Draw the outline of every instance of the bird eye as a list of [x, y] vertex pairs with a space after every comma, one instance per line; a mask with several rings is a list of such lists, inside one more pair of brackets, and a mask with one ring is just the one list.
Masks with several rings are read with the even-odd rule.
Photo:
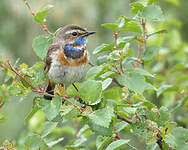
[[73, 32], [72, 34], [73, 36], [77, 36], [77, 32]]

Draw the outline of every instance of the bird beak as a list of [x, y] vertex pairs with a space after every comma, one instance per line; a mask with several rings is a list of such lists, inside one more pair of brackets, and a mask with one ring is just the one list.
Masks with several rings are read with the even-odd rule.
[[94, 31], [90, 31], [86, 32], [83, 36], [87, 36], [97, 33]]

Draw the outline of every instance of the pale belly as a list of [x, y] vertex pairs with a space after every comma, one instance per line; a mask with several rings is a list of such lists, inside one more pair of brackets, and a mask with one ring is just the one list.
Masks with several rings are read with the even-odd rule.
[[81, 81], [84, 77], [85, 75], [86, 65], [76, 66], [64, 66], [57, 64], [52, 64], [48, 73], [48, 78], [49, 76], [50, 81], [56, 84], [62, 84], [66, 86], [75, 82], [77, 82]]

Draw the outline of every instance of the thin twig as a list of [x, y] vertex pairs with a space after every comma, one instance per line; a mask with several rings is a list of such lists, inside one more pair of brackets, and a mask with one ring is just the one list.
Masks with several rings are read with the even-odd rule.
[[118, 31], [114, 31], [113, 38], [114, 36], [114, 45], [113, 49], [116, 50], [117, 48], [117, 42], [118, 36], [120, 31], [116, 32]]
[[[24, 0], [25, 3], [31, 13], [34, 18], [35, 14], [35, 13], [32, 9], [30, 5], [27, 0]], [[49, 34], [51, 34], [51, 33], [48, 29], [44, 23], [42, 23], [40, 24], [44, 31], [45, 31]]]
[[135, 64], [135, 68], [137, 68], [139, 64], [142, 64], [143, 69], [144, 67], [144, 59], [141, 63], [140, 60], [142, 50], [144, 52], [146, 49], [146, 20], [144, 19], [143, 18], [140, 22], [140, 23], [142, 27], [142, 46], [140, 43], [138, 46], [137, 61], [136, 66]]
[[[27, 83], [33, 90], [32, 91], [45, 96], [55, 97], [55, 96], [46, 92], [41, 89], [38, 89], [35, 87], [23, 76], [15, 69], [13, 68], [9, 61], [7, 61], [7, 66], [5, 65], [0, 64], [0, 68], [1, 67], [5, 69], [11, 70], [13, 72], [19, 77]], [[64, 97], [61, 96], [62, 99], [66, 101], [72, 105], [77, 109], [80, 109], [80, 107], [74, 104], [70, 101]], [[82, 107], [81, 109], [82, 113], [84, 110]]]
[[132, 122], [127, 119], [126, 118], [119, 115], [117, 115], [117, 118], [126, 122], [130, 124], [132, 124]]
[[89, 65], [93, 67], [94, 66], [96, 65], [92, 64], [94, 63], [88, 62]]

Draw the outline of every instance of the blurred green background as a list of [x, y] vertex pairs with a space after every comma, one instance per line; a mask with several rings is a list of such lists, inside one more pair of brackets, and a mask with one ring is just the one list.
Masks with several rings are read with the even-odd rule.
[[[54, 8], [48, 13], [46, 25], [51, 32], [53, 32], [60, 27], [69, 24], [77, 24], [92, 30], [97, 31], [97, 34], [89, 39], [88, 45], [90, 54], [94, 48], [102, 43], [108, 43], [112, 41], [113, 37], [111, 31], [101, 27], [101, 23], [108, 23], [113, 22], [121, 15], [130, 16], [130, 10], [129, 3], [134, 1], [124, 0], [33, 0], [29, 2], [35, 12], [42, 9], [45, 5], [50, 4], [54, 5]], [[14, 63], [17, 58], [20, 58], [20, 61], [27, 64], [32, 65], [39, 60], [32, 49], [32, 40], [37, 36], [46, 33], [41, 29], [40, 25], [34, 22], [30, 13], [23, 0], [0, 0], [0, 54], [5, 59], [9, 59]], [[159, 3], [165, 13], [166, 21], [165, 27], [169, 32], [166, 40], [168, 44], [164, 43], [169, 50], [173, 49], [173, 52], [181, 50], [179, 46], [183, 43], [185, 44], [188, 39], [188, 15], [187, 11], [188, 5], [188, 0], [159, 0]], [[24, 123], [24, 118], [31, 109], [32, 104], [31, 99], [27, 97], [25, 100], [20, 101], [19, 97], [14, 96], [3, 108], [8, 121], [0, 123], [0, 144], [6, 139], [15, 139], [19, 138], [21, 134], [27, 127]], [[185, 127], [188, 127], [187, 110], [183, 110], [181, 113], [180, 118], [176, 120]], [[158, 105], [165, 104], [164, 97], [160, 97], [157, 102], [152, 100], [154, 103], [158, 103]], [[0, 71], [0, 85], [6, 76]], [[188, 46], [186, 50], [184, 45], [182, 51], [187, 51], [188, 54]], [[185, 55], [182, 59], [186, 61], [187, 57]], [[165, 99], [171, 96], [167, 95]], [[169, 106], [170, 108], [170, 103], [165, 105]], [[173, 100], [172, 105], [176, 102]], [[177, 62], [168, 62], [173, 63]]]

